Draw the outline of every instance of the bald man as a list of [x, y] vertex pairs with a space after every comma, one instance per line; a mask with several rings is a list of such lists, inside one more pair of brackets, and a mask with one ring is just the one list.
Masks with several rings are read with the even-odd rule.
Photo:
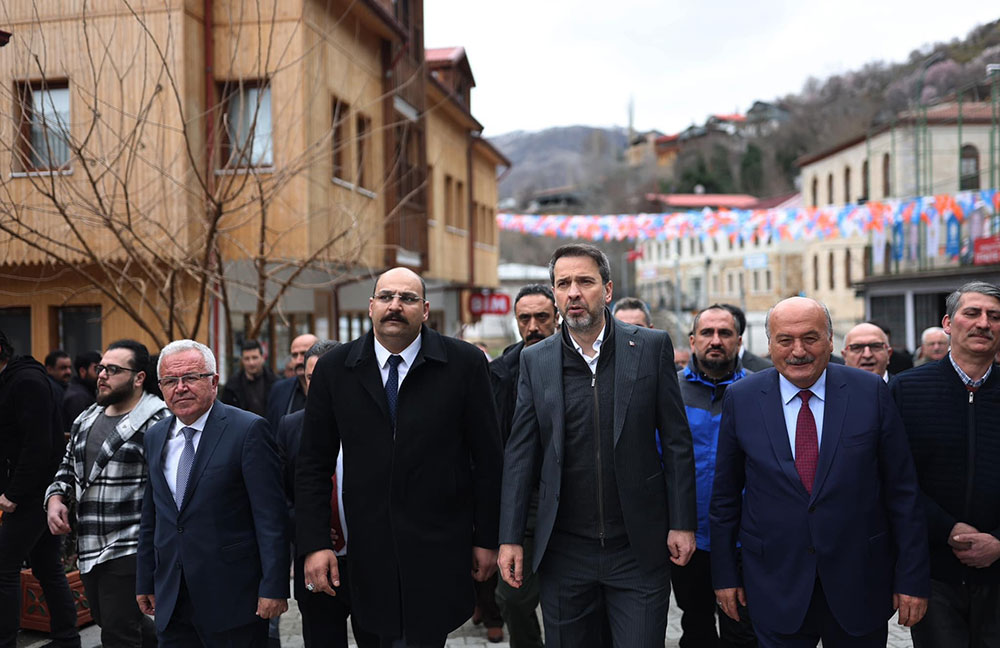
[[879, 375], [887, 383], [890, 377], [887, 369], [892, 352], [888, 337], [882, 329], [875, 325], [867, 322], [856, 325], [851, 329], [845, 337], [844, 346], [842, 350], [844, 361], [847, 366], [861, 369]]
[[[830, 363], [833, 346], [831, 317], [825, 306], [811, 299], [795, 297], [781, 301], [769, 311], [765, 324], [773, 366], [730, 385], [723, 399], [713, 491], [710, 506], [712, 580], [721, 609], [733, 619], [739, 619], [737, 603], [747, 604], [761, 648], [814, 648], [821, 639], [825, 647], [885, 648], [887, 640], [887, 621], [898, 608], [900, 625], [913, 626], [924, 616], [930, 591], [927, 524], [920, 506], [916, 474], [901, 418], [882, 378]], [[742, 573], [737, 562], [737, 542], [742, 548]]]
[[302, 334], [293, 339], [290, 346], [291, 362], [294, 367], [295, 376], [279, 380], [273, 383], [268, 396], [267, 405], [267, 418], [272, 431], [277, 430], [281, 418], [286, 415], [303, 409], [306, 403], [305, 362], [305, 353], [319, 340], [314, 334]]

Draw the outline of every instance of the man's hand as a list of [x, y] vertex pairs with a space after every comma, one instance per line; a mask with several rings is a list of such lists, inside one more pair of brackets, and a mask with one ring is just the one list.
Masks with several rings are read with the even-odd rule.
[[472, 577], [478, 582], [483, 582], [489, 579], [495, 572], [497, 568], [498, 551], [474, 546], [472, 550]]
[[268, 619], [275, 618], [287, 611], [288, 607], [287, 599], [275, 599], [260, 597], [258, 599], [258, 608], [256, 612], [257, 616], [263, 619]]
[[948, 537], [948, 544], [955, 550], [962, 550], [971, 548], [971, 543], [958, 541], [954, 538], [959, 535], [979, 533], [978, 529], [964, 522], [959, 522], [955, 524]]
[[716, 589], [715, 592], [718, 603], [727, 616], [736, 621], [739, 621], [739, 605], [746, 606], [746, 600], [744, 588], [740, 587], [732, 588]]
[[141, 594], [136, 596], [137, 603], [139, 608], [142, 613], [151, 616], [155, 614], [155, 595], [151, 594]]
[[71, 529], [68, 518], [68, 508], [64, 503], [61, 495], [54, 495], [46, 502], [47, 518], [48, 527], [52, 535], [60, 535], [69, 533]]
[[895, 593], [893, 596], [893, 605], [894, 609], [898, 610], [898, 624], [907, 627], [912, 627], [922, 619], [926, 612], [928, 607], [928, 599], [916, 597], [908, 595]]
[[13, 513], [17, 507], [17, 504], [9, 500], [4, 494], [0, 494], [0, 511], [3, 511], [5, 513]]
[[669, 530], [667, 542], [672, 562], [679, 566], [683, 566], [687, 564], [694, 552], [696, 547], [695, 535], [693, 531], [673, 530]]
[[524, 553], [522, 545], [508, 544], [501, 544], [497, 563], [501, 577], [507, 584], [514, 588], [520, 588], [523, 583], [523, 563]]
[[991, 566], [1000, 556], [1000, 540], [988, 533], [962, 533], [951, 537], [956, 543], [968, 545], [968, 549], [953, 549], [953, 552], [963, 564], [976, 568], [985, 568]]
[[313, 584], [313, 593], [322, 592], [331, 596], [337, 595], [332, 588], [340, 586], [338, 562], [334, 551], [330, 549], [324, 549], [310, 553], [306, 558], [304, 566], [304, 581], [306, 585]]

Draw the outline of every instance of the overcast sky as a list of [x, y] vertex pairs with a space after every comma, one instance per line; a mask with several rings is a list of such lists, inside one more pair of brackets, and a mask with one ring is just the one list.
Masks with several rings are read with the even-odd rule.
[[998, 6], [987, 0], [846, 0], [815, 2], [804, 0], [733, 0], [700, 2], [671, 0], [424, 0], [425, 47], [465, 46], [477, 85], [472, 94], [472, 112], [485, 127], [485, 135], [577, 124], [598, 126], [627, 125], [629, 96], [634, 98], [635, 128], [676, 132], [715, 113], [745, 112], [756, 99], [767, 100], [800, 91], [808, 76], [824, 77], [858, 68], [869, 60], [904, 61], [911, 51], [931, 43], [965, 36], [974, 26], [1000, 18]]

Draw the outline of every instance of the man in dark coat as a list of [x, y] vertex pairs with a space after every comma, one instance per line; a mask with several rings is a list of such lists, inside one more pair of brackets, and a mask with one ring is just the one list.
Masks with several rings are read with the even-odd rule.
[[241, 368], [226, 384], [221, 393], [221, 399], [223, 403], [246, 410], [264, 418], [267, 413], [268, 397], [272, 386], [278, 379], [267, 364], [261, 345], [257, 340], [246, 340], [241, 347]]
[[62, 415], [64, 430], [67, 434], [71, 431], [72, 425], [78, 415], [96, 402], [97, 380], [97, 374], [95, 368], [102, 358], [101, 354], [96, 351], [88, 351], [79, 354], [75, 357], [73, 368], [74, 374], [66, 390], [62, 400]]
[[290, 344], [291, 364], [296, 372], [292, 376], [276, 380], [271, 386], [267, 399], [266, 418], [272, 430], [276, 430], [281, 418], [286, 415], [304, 409], [306, 400], [304, 371], [305, 355], [308, 349], [319, 340], [315, 335], [306, 333], [295, 337]]
[[329, 523], [333, 476], [341, 444], [344, 455], [343, 501], [350, 535], [352, 611], [361, 627], [377, 633], [388, 646], [443, 646], [448, 633], [470, 617], [474, 604], [473, 578], [485, 581], [495, 570], [501, 465], [500, 441], [485, 356], [478, 348], [422, 326], [430, 313], [422, 278], [406, 268], [395, 268], [379, 276], [369, 308], [373, 331], [321, 357], [313, 373], [296, 473], [297, 552], [305, 557], [305, 586], [319, 596], [331, 594], [339, 582], [337, 561], [331, 544]]
[[14, 356], [14, 351], [5, 334], [0, 330], [0, 511], [3, 515], [0, 527], [0, 646], [14, 646], [19, 627], [20, 597], [19, 570], [25, 558], [30, 558], [33, 574], [39, 580], [49, 607], [52, 645], [60, 647], [80, 647], [80, 639], [76, 627], [76, 610], [60, 558], [61, 539], [49, 532], [43, 507], [43, 495], [58, 467], [63, 448], [63, 432], [56, 394], [42, 365], [29, 356]]

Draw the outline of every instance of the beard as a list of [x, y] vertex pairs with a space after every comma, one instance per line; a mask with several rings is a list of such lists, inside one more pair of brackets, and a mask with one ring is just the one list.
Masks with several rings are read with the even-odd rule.
[[603, 305], [600, 305], [597, 310], [586, 309], [584, 314], [575, 317], [562, 312], [563, 320], [570, 329], [578, 331], [588, 331], [597, 323], [599, 314], [603, 309]]
[[713, 371], [713, 372], [732, 369], [735, 364], [735, 357], [731, 358], [724, 357], [716, 358], [703, 358], [699, 357], [697, 360], [698, 366], [704, 371]]
[[127, 400], [135, 394], [133, 383], [129, 382], [120, 387], [114, 388], [110, 391], [104, 394], [98, 393], [96, 400], [97, 404], [103, 407], [117, 404]]

